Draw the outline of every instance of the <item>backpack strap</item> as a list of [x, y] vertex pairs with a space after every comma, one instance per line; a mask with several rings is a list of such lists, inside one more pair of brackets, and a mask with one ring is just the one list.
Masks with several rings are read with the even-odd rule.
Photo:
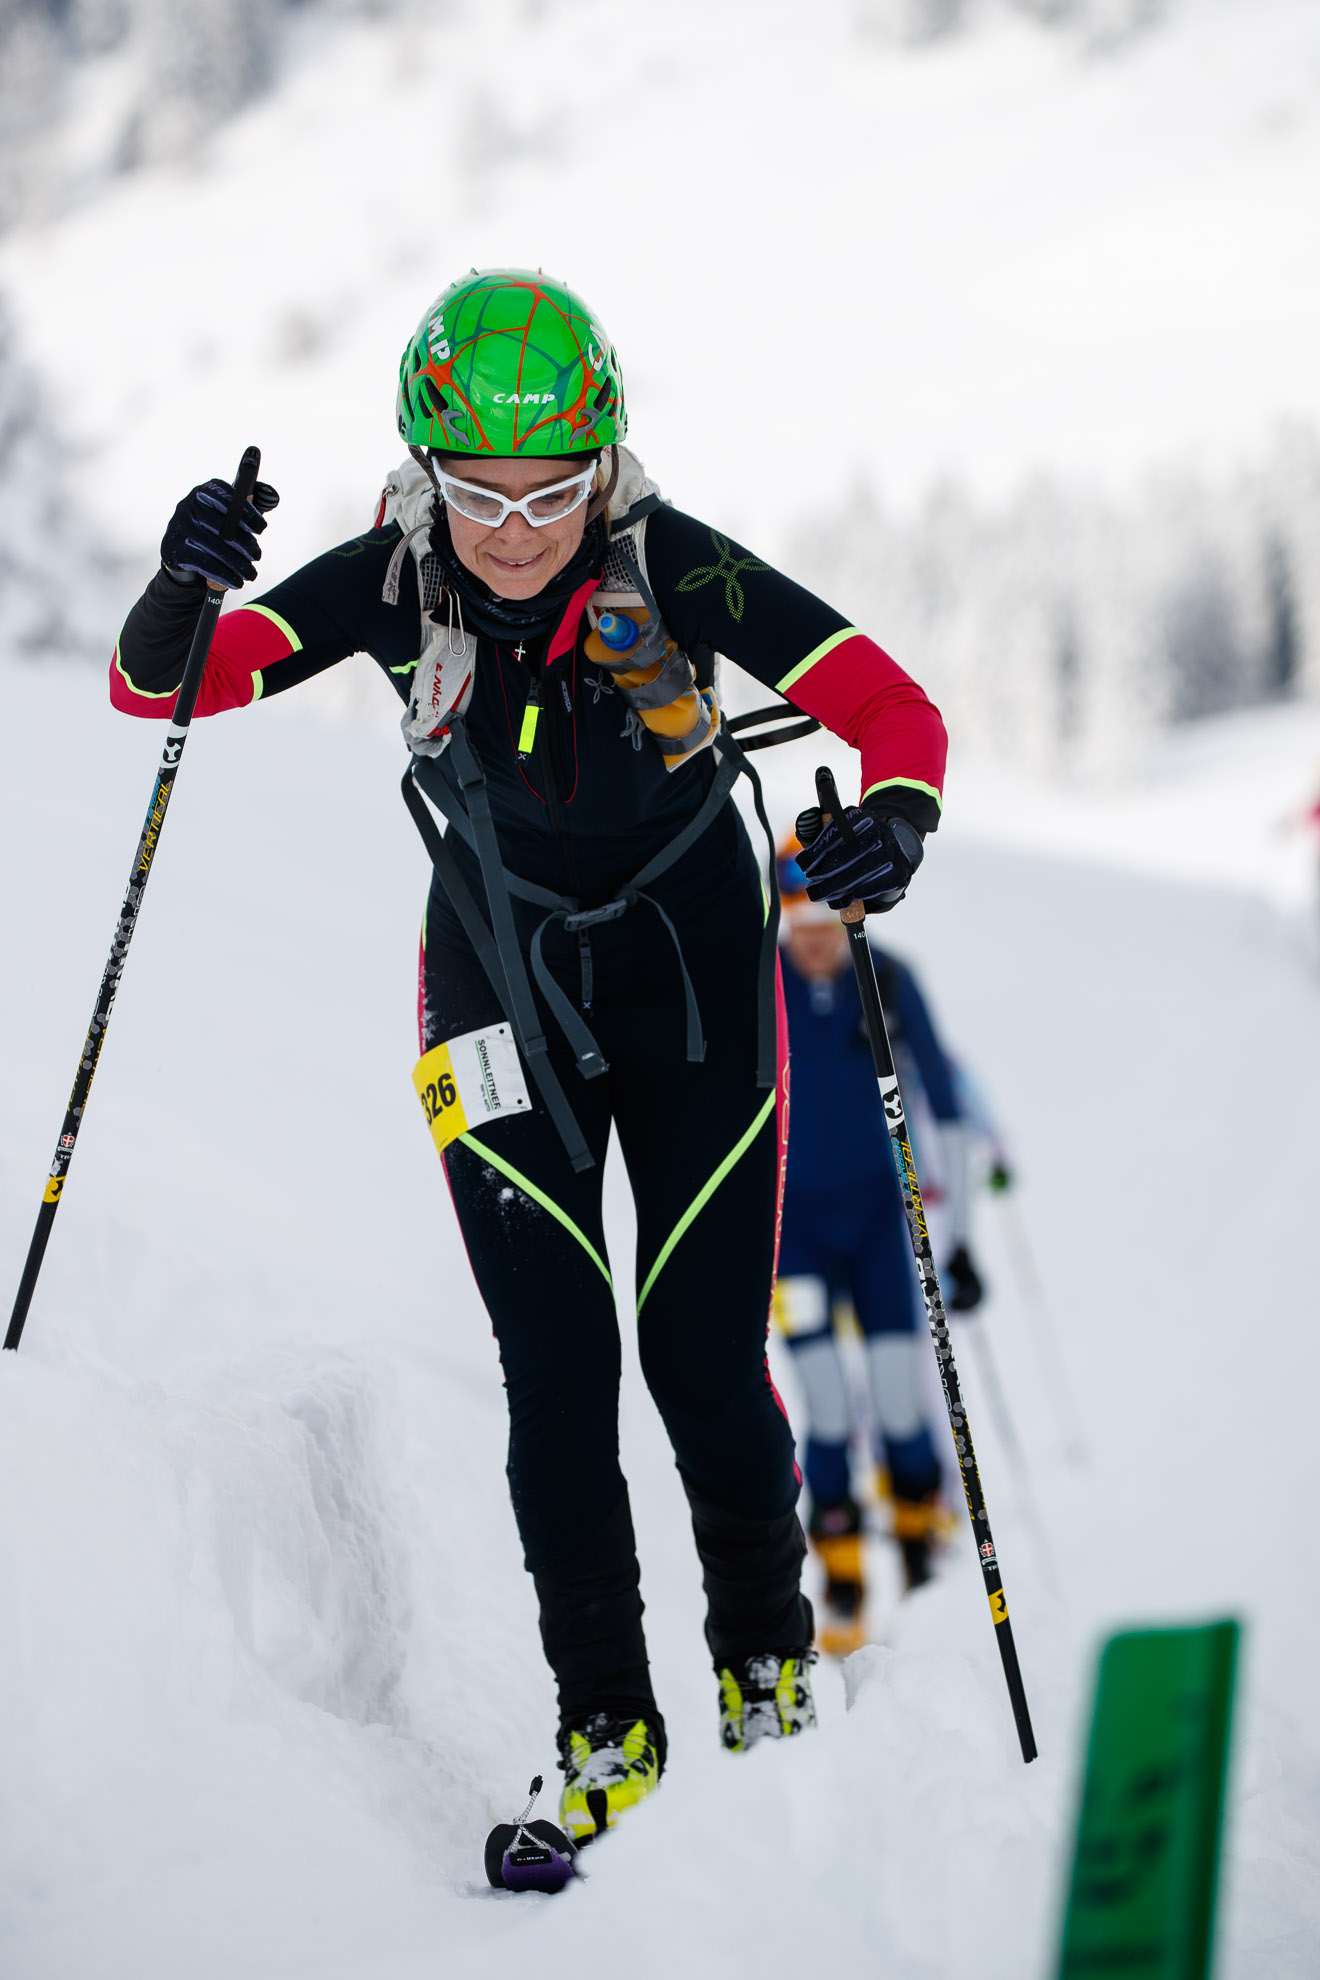
[[[487, 975], [501, 1009], [511, 1027], [575, 1172], [596, 1166], [579, 1125], [548, 1056], [547, 1042], [541, 1032], [515, 943], [521, 977], [516, 998], [505, 973], [501, 949], [462, 878], [452, 854], [433, 821], [414, 779], [421, 759], [414, 759], [402, 777], [402, 794], [450, 902]], [[529, 1010], [531, 1014], [530, 1029], [525, 1023]]]
[[[679, 933], [667, 912], [647, 889], [691, 849], [713, 823], [741, 774], [748, 777], [769, 853], [764, 885], [766, 909], [758, 966], [757, 1009], [757, 1087], [772, 1090], [778, 1074], [776, 971], [779, 906], [774, 844], [759, 780], [736, 740], [723, 730], [714, 744], [718, 768], [703, 802], [688, 823], [637, 872], [612, 901], [591, 910], [508, 871], [501, 858], [484, 772], [460, 715], [451, 719], [452, 745], [448, 757], [459, 785], [457, 792], [437, 759], [415, 757], [403, 777], [402, 791], [441, 884], [490, 981], [575, 1170], [595, 1166], [582, 1132], [549, 1058], [516, 931], [511, 896], [546, 909], [529, 945], [533, 977], [575, 1055], [580, 1076], [592, 1078], [609, 1069], [592, 1033], [549, 970], [542, 953], [545, 928], [554, 920], [579, 937], [585, 1003], [590, 1001], [590, 928], [615, 920], [641, 901], [658, 913], [673, 943], [684, 991], [687, 1061], [700, 1064], [707, 1052], [697, 1000], [686, 965]], [[474, 900], [422, 797], [423, 790], [479, 859], [490, 913], [489, 924]]]
[[729, 733], [742, 735], [741, 748], [750, 752], [803, 738], [823, 727], [819, 719], [803, 715], [799, 709], [786, 701], [725, 719]]

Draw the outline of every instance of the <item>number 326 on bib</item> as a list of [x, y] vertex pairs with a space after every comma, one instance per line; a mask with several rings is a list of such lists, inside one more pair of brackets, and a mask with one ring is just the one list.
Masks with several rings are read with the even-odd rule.
[[442, 1152], [456, 1137], [497, 1117], [531, 1113], [532, 1109], [518, 1052], [509, 1025], [501, 1024], [457, 1036], [432, 1047], [416, 1064], [412, 1078], [436, 1146]]

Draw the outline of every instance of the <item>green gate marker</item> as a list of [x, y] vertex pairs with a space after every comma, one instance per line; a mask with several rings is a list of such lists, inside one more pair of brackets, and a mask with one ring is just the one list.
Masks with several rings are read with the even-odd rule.
[[1210, 1970], [1213, 1917], [1239, 1624], [1226, 1621], [1195, 1628], [1123, 1632], [1110, 1639], [1101, 1657], [1058, 1976], [1060, 1980], [1120, 1974], [1133, 1980], [1206, 1980]]

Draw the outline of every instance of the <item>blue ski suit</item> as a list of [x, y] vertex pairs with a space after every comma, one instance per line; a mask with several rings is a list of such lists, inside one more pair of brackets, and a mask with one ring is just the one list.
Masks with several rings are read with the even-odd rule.
[[[780, 950], [791, 1053], [791, 1102], [777, 1306], [803, 1391], [807, 1429], [804, 1469], [816, 1511], [840, 1505], [849, 1495], [850, 1397], [834, 1334], [832, 1307], [838, 1298], [850, 1297], [864, 1338], [878, 1458], [887, 1463], [896, 1499], [920, 1501], [938, 1489], [940, 1469], [922, 1401], [924, 1369], [921, 1305], [902, 1204], [851, 964], [846, 956], [833, 978], [806, 979]], [[908, 1096], [915, 1077], [940, 1128], [963, 1119], [946, 1058], [916, 980], [903, 963], [872, 945], [893, 1047]]]

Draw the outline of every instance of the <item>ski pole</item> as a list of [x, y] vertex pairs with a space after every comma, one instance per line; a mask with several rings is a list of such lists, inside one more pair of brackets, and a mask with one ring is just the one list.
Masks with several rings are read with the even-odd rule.
[[[954, 1359], [948, 1323], [940, 1289], [872, 955], [865, 930], [865, 906], [856, 899], [840, 912], [848, 939], [904, 1209], [978, 1553], [1024, 1763], [1034, 1760], [1037, 1750], [969, 1425]], [[815, 773], [819, 810], [800, 813], [797, 823], [798, 840], [809, 846], [830, 819], [836, 817], [846, 843], [854, 837], [831, 770], [823, 766]]]
[[[120, 912], [36, 1222], [4, 1342], [5, 1350], [18, 1348], [73, 1153], [180, 762], [224, 596], [224, 589], [209, 581], [193, 638]], [[228, 541], [256, 484], [261, 452], [253, 445], [244, 451], [219, 535]]]

